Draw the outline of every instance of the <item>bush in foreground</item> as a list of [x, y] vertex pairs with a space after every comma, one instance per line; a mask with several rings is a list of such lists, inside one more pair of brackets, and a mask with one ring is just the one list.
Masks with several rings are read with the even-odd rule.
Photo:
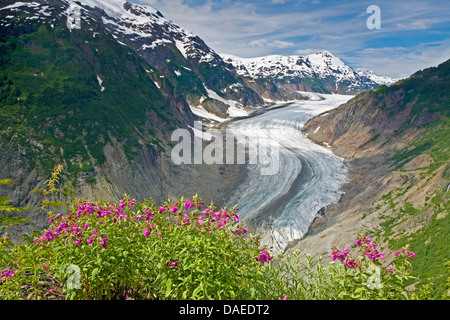
[[332, 263], [328, 264], [298, 252], [273, 256], [269, 248], [260, 246], [257, 236], [251, 235], [240, 220], [236, 207], [216, 209], [213, 204], [205, 205], [196, 195], [191, 199], [180, 199], [176, 202], [167, 201], [158, 207], [153, 201], [138, 202], [127, 195], [117, 203], [101, 201], [95, 203], [82, 199], [71, 204], [66, 215], [49, 213], [49, 228], [35, 234], [22, 244], [12, 244], [5, 235], [0, 241], [0, 299], [223, 299], [402, 299], [411, 299], [419, 296], [405, 289], [405, 282], [411, 278], [409, 260], [415, 257], [409, 246], [398, 252], [395, 261], [383, 264], [384, 252], [380, 252], [370, 238], [360, 235], [353, 246], [360, 252], [358, 256], [352, 256], [349, 248], [339, 250], [335, 248], [331, 254]]

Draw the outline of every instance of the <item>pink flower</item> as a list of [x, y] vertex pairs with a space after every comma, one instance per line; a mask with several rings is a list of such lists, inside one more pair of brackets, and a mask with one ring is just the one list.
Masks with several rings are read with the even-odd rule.
[[410, 259], [414, 258], [416, 256], [414, 252], [412, 251], [407, 254]]
[[392, 274], [396, 271], [392, 265], [393, 264], [389, 265], [390, 266], [386, 267], [386, 270], [390, 272]]
[[335, 249], [330, 256], [331, 257], [333, 261], [337, 259], [344, 261], [348, 254], [349, 255], [351, 253], [346, 246], [345, 248], [340, 251], [340, 253], [338, 249]]
[[175, 261], [174, 262], [170, 262], [166, 265], [169, 267], [176, 266], [179, 264], [179, 261]]
[[144, 237], [148, 237], [151, 231], [152, 230], [147, 227], [144, 231], [143, 233]]
[[159, 213], [161, 213], [165, 212], [166, 208], [164, 206], [159, 208]]
[[107, 245], [107, 241], [109, 241], [109, 239], [105, 237], [105, 238], [102, 239], [102, 243], [101, 244], [103, 248], [106, 248], [108, 244]]
[[1, 272], [0, 274], [0, 278], [5, 277], [5, 279], [1, 279], [3, 280], [1, 282], [2, 284], [5, 280], [6, 279], [11, 277], [15, 276], [14, 271], [13, 269], [9, 270], [10, 271], [6, 270], [3, 275]]
[[190, 220], [187, 214], [185, 214], [183, 220], [185, 223], [189, 223], [190, 221]]
[[239, 235], [248, 233], [248, 228], [244, 228], [244, 229], [237, 228], [235, 231], [236, 234]]
[[198, 219], [198, 224], [202, 224], [203, 222], [203, 216], [199, 216]]
[[91, 238], [89, 238], [85, 241], [89, 244], [91, 244], [93, 242], [94, 238], [92, 236]]
[[255, 259], [258, 261], [263, 261], [267, 263], [268, 264], [269, 264], [269, 260], [270, 260], [274, 257], [271, 257], [269, 253], [268, 253], [266, 249], [262, 249], [264, 250], [260, 250], [260, 256], [257, 258]]
[[178, 208], [175, 206], [171, 208], [170, 207], [169, 212], [173, 213], [177, 212]]
[[194, 208], [194, 205], [192, 204], [192, 200], [191, 202], [188, 198], [185, 202], [184, 207], [185, 205], [185, 209], [189, 209]]
[[143, 212], [147, 214], [146, 215], [145, 221], [148, 222], [154, 217], [154, 214], [149, 211], [144, 210]]
[[351, 258], [349, 258], [346, 262], [345, 260], [345, 265], [350, 268], [352, 268], [358, 265], [359, 265], [359, 261], [358, 260], [354, 260]]
[[287, 300], [287, 295], [281, 298], [279, 299], [282, 300]]

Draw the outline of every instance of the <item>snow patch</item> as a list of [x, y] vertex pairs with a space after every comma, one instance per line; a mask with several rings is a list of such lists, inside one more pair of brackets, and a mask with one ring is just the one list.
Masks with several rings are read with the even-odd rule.
[[102, 86], [102, 82], [103, 82], [99, 76], [98, 74], [97, 76], [97, 80], [101, 89], [101, 93], [102, 92], [106, 89]]
[[216, 115], [205, 110], [200, 106], [195, 107], [191, 106], [190, 107], [190, 108], [193, 114], [197, 115], [198, 117], [210, 120], [213, 120], [219, 122], [223, 122], [227, 120], [222, 118], [221, 118]]

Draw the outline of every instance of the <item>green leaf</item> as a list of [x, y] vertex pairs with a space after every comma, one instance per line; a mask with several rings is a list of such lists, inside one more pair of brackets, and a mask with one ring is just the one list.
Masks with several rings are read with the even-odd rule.
[[173, 280], [169, 279], [168, 280], [166, 283], [166, 291], [165, 296], [166, 298], [169, 297], [172, 291], [172, 281]]
[[195, 300], [197, 298], [197, 294], [203, 289], [202, 285], [200, 285], [193, 291], [192, 296]]

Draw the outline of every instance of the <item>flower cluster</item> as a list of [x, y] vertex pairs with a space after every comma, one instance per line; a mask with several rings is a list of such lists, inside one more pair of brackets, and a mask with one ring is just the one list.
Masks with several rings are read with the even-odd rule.
[[353, 268], [360, 265], [360, 261], [354, 259], [350, 257], [351, 252], [350, 251], [346, 246], [344, 249], [339, 250], [335, 248], [330, 256], [334, 262], [337, 259], [345, 263], [343, 264], [349, 268]]
[[334, 249], [334, 250], [330, 256], [334, 262], [337, 259], [341, 260], [339, 261], [344, 261], [349, 254], [351, 253], [346, 246], [345, 248], [340, 251], [338, 249]]
[[[114, 204], [100, 205], [96, 205], [93, 203], [82, 200], [79, 201], [76, 207], [76, 210], [72, 210], [65, 218], [61, 213], [54, 215], [49, 215], [48, 220], [51, 226], [38, 238], [33, 240], [39, 247], [44, 244], [48, 243], [62, 236], [68, 242], [72, 242], [77, 247], [86, 243], [90, 245], [95, 242], [100, 244], [105, 249], [108, 245], [108, 237], [99, 235], [96, 227], [107, 222], [120, 223], [125, 227], [124, 223], [128, 222], [128, 216], [126, 212], [126, 208], [130, 208], [136, 205], [136, 200], [125, 196], [116, 207]], [[94, 223], [88, 223], [84, 217], [91, 217]], [[148, 211], [146, 219], [153, 214]]]
[[412, 251], [411, 250], [412, 247], [409, 245], [406, 246], [400, 251], [395, 252], [394, 255], [397, 256], [404, 256], [406, 260], [406, 258], [413, 259], [415, 257], [415, 253]]
[[271, 260], [273, 258], [266, 249], [262, 249], [261, 251], [260, 249], [260, 256], [255, 259], [258, 261], [263, 261], [269, 264], [269, 260]]
[[[382, 264], [380, 260], [385, 258], [385, 252], [383, 251], [381, 252], [375, 248], [378, 246], [376, 245], [371, 238], [359, 234], [357, 239], [355, 240], [355, 244], [370, 261], [378, 265]], [[356, 266], [360, 266], [362, 261], [357, 260], [350, 257], [350, 252], [346, 246], [344, 249], [340, 250], [333, 248], [333, 251], [330, 257], [331, 257], [333, 261], [337, 259], [343, 262], [346, 267], [353, 268]], [[404, 256], [405, 260], [415, 257], [415, 253], [411, 250], [411, 246], [408, 245], [400, 251], [394, 253], [395, 256]], [[394, 265], [390, 264], [384, 269], [391, 274], [394, 274], [396, 271]]]
[[9, 278], [15, 276], [14, 271], [13, 269], [9, 270], [3, 272], [5, 273], [0, 273], [1, 284], [3, 284], [7, 278]]
[[[216, 208], [213, 203], [206, 205], [196, 196], [188, 199], [183, 198], [173, 202], [169, 200], [158, 206], [152, 200], [138, 201], [126, 195], [120, 201], [114, 202], [103, 201], [93, 202], [83, 199], [75, 201], [65, 215], [50, 213], [47, 217], [50, 225], [37, 236], [33, 237], [31, 246], [42, 258], [55, 255], [55, 259], [42, 259], [39, 264], [41, 272], [50, 273], [57, 272], [63, 283], [69, 275], [55, 265], [66, 265], [66, 261], [72, 254], [77, 255], [75, 259], [70, 260], [70, 264], [85, 265], [87, 261], [95, 261], [86, 269], [79, 270], [81, 279], [90, 279], [84, 285], [88, 294], [77, 291], [76, 295], [90, 297], [111, 295], [123, 298], [133, 285], [144, 296], [148, 294], [142, 283], [130, 279], [126, 287], [122, 287], [122, 276], [131, 277], [135, 274], [145, 273], [147, 279], [151, 279], [160, 273], [166, 282], [181, 277], [202, 277], [197, 271], [186, 273], [187, 267], [200, 265], [213, 275], [216, 267], [209, 257], [206, 262], [201, 262], [204, 257], [226, 255], [225, 259], [231, 256], [230, 263], [234, 263], [239, 273], [249, 274], [250, 279], [253, 275], [250, 266], [269, 264], [273, 258], [269, 250], [259, 245], [258, 237], [251, 235], [241, 220], [241, 214], [237, 213], [237, 207]], [[179, 297], [187, 290], [175, 289], [167, 294], [165, 285], [152, 284], [159, 298], [168, 294]], [[122, 263], [132, 260], [140, 266], [146, 266], [144, 270], [131, 270]], [[199, 256], [198, 247], [210, 254]], [[8, 271], [3, 277], [3, 281], [11, 275]], [[205, 297], [205, 293], [197, 291], [199, 297]], [[108, 279], [110, 285], [104, 283], [104, 279]], [[68, 287], [72, 296], [75, 291]], [[33, 284], [33, 290], [38, 288]]]
[[368, 237], [366, 237], [359, 235], [359, 237], [355, 242], [356, 245], [360, 247], [363, 252], [369, 259], [370, 260], [375, 263], [379, 260], [376, 259], [384, 259], [385, 254], [384, 250], [383, 252], [379, 252], [376, 248], [377, 245], [373, 243], [372, 239]]

